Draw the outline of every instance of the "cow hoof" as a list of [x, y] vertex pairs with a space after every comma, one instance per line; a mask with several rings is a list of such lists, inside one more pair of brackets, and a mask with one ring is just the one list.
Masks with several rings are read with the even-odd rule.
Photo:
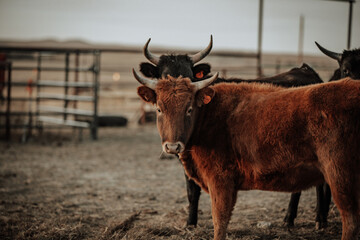
[[284, 220], [283, 226], [288, 228], [289, 229], [293, 228], [294, 226], [294, 222], [285, 222]]
[[184, 228], [191, 231], [195, 229], [196, 227], [196, 225], [187, 223], [185, 227], [184, 225]]
[[327, 222], [316, 222], [315, 227], [316, 230], [320, 230], [326, 228], [327, 226]]
[[291, 219], [287, 216], [286, 216], [283, 221], [284, 221], [284, 224], [283, 225], [289, 228], [295, 227], [294, 226], [294, 219]]

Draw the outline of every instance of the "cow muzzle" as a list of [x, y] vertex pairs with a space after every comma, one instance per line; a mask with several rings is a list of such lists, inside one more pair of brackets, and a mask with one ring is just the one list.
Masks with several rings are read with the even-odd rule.
[[182, 153], [185, 149], [185, 147], [183, 143], [181, 142], [169, 143], [171, 142], [165, 142], [163, 145], [163, 151], [170, 154], [175, 154]]

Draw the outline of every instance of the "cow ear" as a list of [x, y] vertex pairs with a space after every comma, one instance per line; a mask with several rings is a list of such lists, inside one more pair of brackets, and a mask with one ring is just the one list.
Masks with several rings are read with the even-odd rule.
[[160, 78], [159, 74], [158, 67], [146, 62], [142, 62], [140, 65], [140, 71], [144, 76], [152, 78]]
[[154, 104], [156, 103], [156, 95], [155, 91], [145, 86], [141, 86], [137, 88], [138, 94], [145, 102], [146, 102]]
[[205, 104], [209, 104], [212, 100], [215, 95], [215, 91], [214, 89], [210, 87], [206, 87], [206, 88], [199, 90], [196, 95], [197, 106], [200, 107], [204, 105]]
[[209, 64], [205, 63], [201, 64], [199, 64], [193, 67], [193, 72], [194, 76], [193, 76], [195, 80], [200, 80], [206, 78], [206, 77], [211, 71], [211, 66]]

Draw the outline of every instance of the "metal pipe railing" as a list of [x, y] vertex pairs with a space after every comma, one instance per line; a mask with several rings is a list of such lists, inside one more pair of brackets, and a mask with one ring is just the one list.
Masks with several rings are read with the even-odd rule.
[[[100, 61], [101, 51], [92, 49], [78, 49], [32, 48], [26, 48], [0, 47], [0, 52], [7, 54], [12, 54], [22, 52], [28, 52], [37, 53], [36, 62], [36, 67], [18, 66], [14, 67], [12, 63], [2, 64], [8, 71], [8, 81], [3, 85], [7, 86], [7, 109], [5, 113], [6, 119], [5, 123], [6, 133], [6, 140], [10, 139], [11, 133], [11, 107], [12, 101], [24, 101], [28, 102], [28, 119], [27, 123], [23, 125], [24, 129], [23, 140], [25, 141], [30, 136], [33, 123], [31, 119], [35, 116], [37, 121], [36, 126], [40, 129], [40, 122], [46, 121], [57, 124], [62, 124], [75, 127], [87, 127], [90, 129], [92, 138], [97, 140], [98, 114], [98, 95], [99, 83]], [[46, 101], [46, 99], [60, 100], [64, 102], [62, 110], [56, 109], [56, 114], [62, 114], [62, 118], [55, 118], [47, 117], [44, 115], [54, 115], [49, 113], [50, 107], [46, 112], [40, 111], [41, 101]], [[46, 67], [42, 66], [43, 62], [42, 57], [44, 53], [65, 54], [65, 67]], [[35, 82], [30, 81], [26, 82], [15, 82], [11, 81], [11, 75], [12, 71], [27, 71], [25, 70], [36, 71]], [[90, 115], [89, 112], [84, 113], [80, 110], [67, 109], [70, 101], [91, 101], [94, 105]], [[36, 89], [36, 98], [30, 95], [27, 97], [13, 97], [11, 93], [14, 86], [27, 86], [30, 93], [34, 86]], [[41, 80], [41, 73], [45, 71], [58, 71], [65, 72], [65, 77], [64, 81], [53, 81]], [[79, 72], [91, 72], [93, 76], [93, 83], [85, 82], [74, 82], [70, 81], [70, 72], [75, 72], [78, 78]], [[78, 60], [81, 53], [93, 55], [93, 64], [89, 67], [80, 69]], [[93, 88], [93, 96], [87, 96], [69, 95], [69, 88], [81, 88]], [[70, 114], [75, 116], [78, 115], [88, 115], [92, 118], [90, 123], [80, 122], [75, 120], [67, 119]], [[40, 90], [46, 87], [60, 87], [64, 88], [64, 94], [60, 96], [53, 93], [48, 93]], [[76, 54], [77, 59], [75, 68], [70, 67], [70, 54]], [[34, 115], [31, 105], [32, 101], [36, 101], [36, 109]], [[25, 116], [26, 112], [14, 112], [14, 114]], [[5, 115], [1, 111], [0, 115]]]

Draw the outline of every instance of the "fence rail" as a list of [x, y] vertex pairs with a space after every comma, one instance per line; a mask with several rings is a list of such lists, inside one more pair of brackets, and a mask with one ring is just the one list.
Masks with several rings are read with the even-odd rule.
[[[6, 116], [5, 125], [0, 125], [0, 127], [5, 127], [6, 135], [5, 139], [9, 140], [11, 135], [11, 129], [20, 126], [27, 128], [23, 135], [23, 140], [27, 140], [31, 133], [33, 127], [42, 128], [43, 123], [47, 123], [80, 128], [89, 128], [93, 139], [97, 139], [98, 107], [98, 95], [101, 52], [97, 49], [43, 48], [32, 48], [0, 47], [0, 52], [6, 55], [27, 52], [35, 53], [36, 67], [20, 66], [14, 67], [15, 58], [12, 63], [8, 61], [0, 62], [0, 74], [8, 73], [7, 80], [3, 85], [7, 88], [6, 111], [0, 113]], [[65, 67], [48, 67], [42, 65], [46, 61], [51, 61], [51, 59], [43, 59], [42, 54], [49, 55], [47, 54], [61, 55], [65, 56]], [[27, 82], [23, 81], [12, 81], [11, 77], [13, 72], [34, 70], [36, 70], [36, 80]], [[65, 73], [64, 80], [59, 81], [48, 79], [42, 79], [41, 74], [50, 71], [57, 71]], [[80, 101], [88, 102], [92, 103], [92, 111], [68, 107], [70, 102], [78, 102]], [[87, 67], [80, 67], [78, 61], [80, 54], [92, 55], [93, 60], [91, 65]], [[11, 101], [24, 102], [24, 105], [28, 104], [28, 111], [11, 111]], [[15, 87], [27, 87], [29, 97], [15, 96], [11, 93]], [[11, 124], [11, 117], [16, 116], [28, 116], [28, 122], [22, 125], [16, 124]], [[92, 78], [91, 82], [82, 82], [77, 79], [80, 72], [92, 73]], [[69, 115], [74, 118], [79, 115], [86, 116], [91, 120], [86, 122], [69, 119]], [[63, 94], [53, 93], [46, 91], [48, 87], [63, 88]], [[49, 102], [49, 100], [62, 102], [63, 107], [49, 106], [43, 103]], [[79, 95], [79, 89], [91, 89], [91, 95]], [[70, 55], [75, 55], [75, 67], [70, 66]], [[69, 80], [69, 73], [73, 72], [76, 74], [74, 82]], [[36, 109], [34, 112], [31, 104], [35, 104]], [[74, 90], [70, 94], [70, 88]], [[35, 96], [32, 93], [34, 88]]]

